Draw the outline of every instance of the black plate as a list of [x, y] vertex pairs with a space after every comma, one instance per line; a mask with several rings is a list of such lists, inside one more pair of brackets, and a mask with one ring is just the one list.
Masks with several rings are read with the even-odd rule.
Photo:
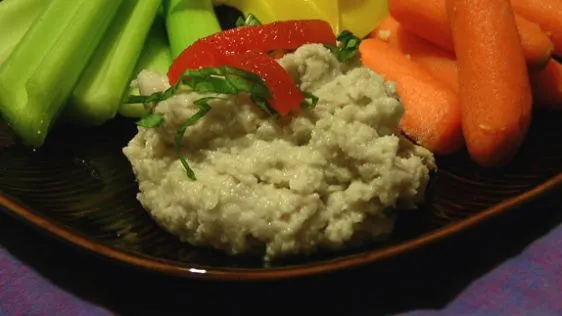
[[[121, 150], [137, 131], [133, 121], [119, 118], [97, 128], [87, 129], [59, 127], [52, 132], [43, 148], [34, 151], [19, 145], [6, 125], [0, 125], [0, 204], [9, 213], [28, 222], [45, 231], [91, 252], [125, 263], [155, 271], [181, 276], [231, 280], [270, 279], [321, 273], [365, 264], [400, 254], [451, 236], [455, 233], [472, 227], [562, 184], [562, 113], [536, 112], [527, 140], [513, 163], [499, 170], [488, 170], [477, 167], [464, 152], [437, 160], [439, 171], [432, 179], [426, 202], [419, 211], [400, 214], [395, 232], [387, 242], [342, 252], [323, 253], [309, 257], [294, 257], [265, 268], [260, 258], [230, 257], [211, 249], [196, 248], [179, 242], [155, 224], [136, 199], [137, 186], [129, 164]], [[231, 27], [238, 14], [221, 6], [219, 13], [223, 27]]]
[[226, 279], [252, 279], [277, 278], [325, 272], [368, 263], [404, 252], [451, 235], [456, 232], [470, 227], [499, 213], [506, 212], [523, 201], [529, 200], [562, 183], [562, 148], [558, 142], [562, 133], [562, 114], [537, 112], [529, 136], [514, 162], [502, 170], [485, 170], [472, 163], [465, 152], [447, 158], [438, 158], [439, 170], [432, 179], [426, 202], [419, 211], [400, 214], [396, 230], [391, 239], [384, 243], [342, 252], [324, 253], [310, 257], [296, 257], [265, 267], [259, 258], [231, 257], [210, 249], [197, 248], [182, 244], [155, 224], [135, 198], [138, 189], [129, 164], [121, 150], [137, 131], [133, 121], [118, 118], [101, 127], [89, 129], [60, 127], [53, 131], [43, 148], [34, 151], [17, 144], [9, 128], [4, 124], [0, 130], [0, 187], [3, 193], [0, 197], [0, 202], [9, 212], [34, 224], [40, 228], [84, 248], [119, 261], [157, 271], [184, 276]]

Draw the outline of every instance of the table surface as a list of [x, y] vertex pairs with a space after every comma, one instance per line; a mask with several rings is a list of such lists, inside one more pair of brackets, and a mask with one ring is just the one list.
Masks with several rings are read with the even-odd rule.
[[[16, 257], [58, 286], [82, 298], [122, 315], [174, 315], [195, 314], [196, 310], [207, 316], [214, 313], [241, 314], [256, 312], [294, 313], [305, 305], [314, 306], [316, 312], [323, 314], [368, 315], [394, 314], [420, 309], [441, 309], [471, 283], [503, 262], [519, 253], [532, 242], [562, 223], [562, 190], [556, 190], [542, 198], [453, 238], [405, 255], [361, 268], [325, 275], [289, 280], [261, 283], [238, 283], [208, 282], [173, 278], [137, 270], [97, 257], [52, 238], [18, 220], [0, 212], [0, 244]], [[268, 312], [259, 302], [267, 304]]]

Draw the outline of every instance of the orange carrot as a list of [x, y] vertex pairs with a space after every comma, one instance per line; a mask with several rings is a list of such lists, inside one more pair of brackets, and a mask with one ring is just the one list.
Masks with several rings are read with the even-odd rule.
[[530, 77], [535, 103], [538, 108], [555, 109], [562, 110], [562, 65], [555, 60], [551, 60], [545, 69], [539, 72], [530, 73]]
[[450, 52], [442, 49], [430, 42], [404, 29], [393, 17], [388, 15], [369, 36], [375, 38], [385, 41], [391, 46], [397, 49], [430, 72], [433, 75], [445, 83], [456, 92], [458, 89], [458, 71], [455, 56]]
[[459, 94], [462, 110], [463, 132], [468, 151], [473, 160], [485, 167], [501, 166], [511, 161], [525, 138], [531, 119], [532, 97], [528, 74], [513, 11], [508, 0], [448, 0], [446, 6], [452, 32], [459, 71]]
[[415, 34], [433, 43], [446, 50], [453, 51], [454, 46], [448, 20], [447, 13], [445, 7], [445, 0], [388, 0], [390, 14], [406, 29]]
[[511, 4], [516, 13], [533, 22], [538, 24], [549, 37], [554, 44], [556, 55], [562, 56], [562, 0], [511, 0]]
[[364, 39], [360, 45], [359, 50], [362, 63], [388, 80], [395, 82], [398, 94], [405, 108], [405, 113], [400, 123], [400, 127], [404, 133], [416, 142], [437, 154], [450, 154], [459, 150], [464, 144], [462, 133], [460, 105], [457, 94], [419, 65], [410, 60], [398, 50], [377, 39]]
[[[452, 37], [445, 6], [445, 0], [389, 0], [389, 8], [391, 15], [395, 17], [401, 24], [406, 29], [434, 43], [444, 49], [455, 52]], [[516, 22], [518, 31], [525, 58], [529, 69], [541, 69], [545, 67], [551, 56], [554, 47], [552, 42], [537, 24], [531, 22], [516, 14]], [[520, 0], [523, 1], [532, 1], [530, 0]]]
[[515, 19], [518, 30], [520, 41], [527, 64], [530, 70], [534, 71], [544, 69], [550, 60], [554, 50], [554, 45], [548, 36], [546, 32], [543, 31], [539, 25], [515, 13]]

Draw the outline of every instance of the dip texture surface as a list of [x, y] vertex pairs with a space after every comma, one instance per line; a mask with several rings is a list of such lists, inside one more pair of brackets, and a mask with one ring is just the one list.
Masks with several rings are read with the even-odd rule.
[[[139, 127], [138, 132], [123, 150], [131, 164], [139, 185], [138, 200], [160, 226], [191, 245], [213, 247], [231, 254], [253, 253], [263, 256], [264, 260], [272, 260], [294, 254], [308, 254], [321, 249], [338, 249], [385, 237], [393, 231], [394, 221], [388, 210], [394, 208], [413, 208], [423, 200], [430, 173], [435, 167], [434, 157], [429, 151], [402, 138], [396, 131], [404, 110], [391, 83], [365, 67], [342, 65], [323, 45], [312, 44], [301, 47], [293, 53], [284, 56], [279, 62], [291, 74], [302, 89], [320, 97], [315, 109], [306, 109], [291, 119], [275, 120], [252, 103], [247, 96], [220, 96], [226, 99], [210, 102], [212, 110], [195, 125], [188, 128], [182, 142], [183, 153], [197, 176], [196, 182], [189, 179], [174, 150], [174, 137], [181, 124], [197, 111], [196, 99], [216, 94], [199, 94], [186, 90], [159, 104], [155, 109], [167, 119], [161, 127], [149, 129]], [[168, 88], [166, 76], [144, 70], [136, 80], [141, 92], [146, 95]]]

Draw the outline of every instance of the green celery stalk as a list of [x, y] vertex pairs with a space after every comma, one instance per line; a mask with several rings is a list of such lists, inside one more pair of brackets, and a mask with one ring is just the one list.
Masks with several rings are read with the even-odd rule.
[[161, 4], [163, 0], [126, 0], [120, 8], [107, 32], [73, 91], [69, 105], [66, 109], [65, 116], [75, 123], [79, 123], [83, 125], [100, 125], [115, 116], [124, 97], [131, 79], [135, 65], [140, 56], [146, 39]]
[[49, 0], [5, 0], [0, 2], [0, 19], [2, 26], [2, 31], [3, 35], [2, 40], [2, 45], [0, 45], [0, 65], [4, 62], [24, 36], [38, 17], [42, 13], [49, 2]]
[[[171, 54], [166, 32], [163, 16], [158, 15], [152, 26], [145, 43], [143, 50], [135, 68], [134, 77], [136, 77], [141, 70], [145, 69], [155, 71], [164, 74], [166, 73], [172, 62]], [[145, 114], [145, 110], [144, 105], [139, 103], [135, 104], [130, 104], [122, 103], [119, 109], [119, 114], [122, 116], [132, 118], [139, 118]], [[128, 91], [128, 95], [140, 95], [140, 91], [136, 88], [129, 87]]]
[[164, 9], [166, 21], [166, 26], [171, 49], [172, 57], [175, 58], [186, 48], [201, 37], [207, 36], [222, 31], [221, 27], [213, 9], [213, 5], [211, 0], [165, 0], [164, 4]]
[[59, 115], [74, 86], [115, 15], [122, 1], [118, 0], [52, 0], [32, 26], [12, 53], [0, 67], [0, 111], [4, 118], [24, 144], [35, 147], [42, 146], [49, 131]]

